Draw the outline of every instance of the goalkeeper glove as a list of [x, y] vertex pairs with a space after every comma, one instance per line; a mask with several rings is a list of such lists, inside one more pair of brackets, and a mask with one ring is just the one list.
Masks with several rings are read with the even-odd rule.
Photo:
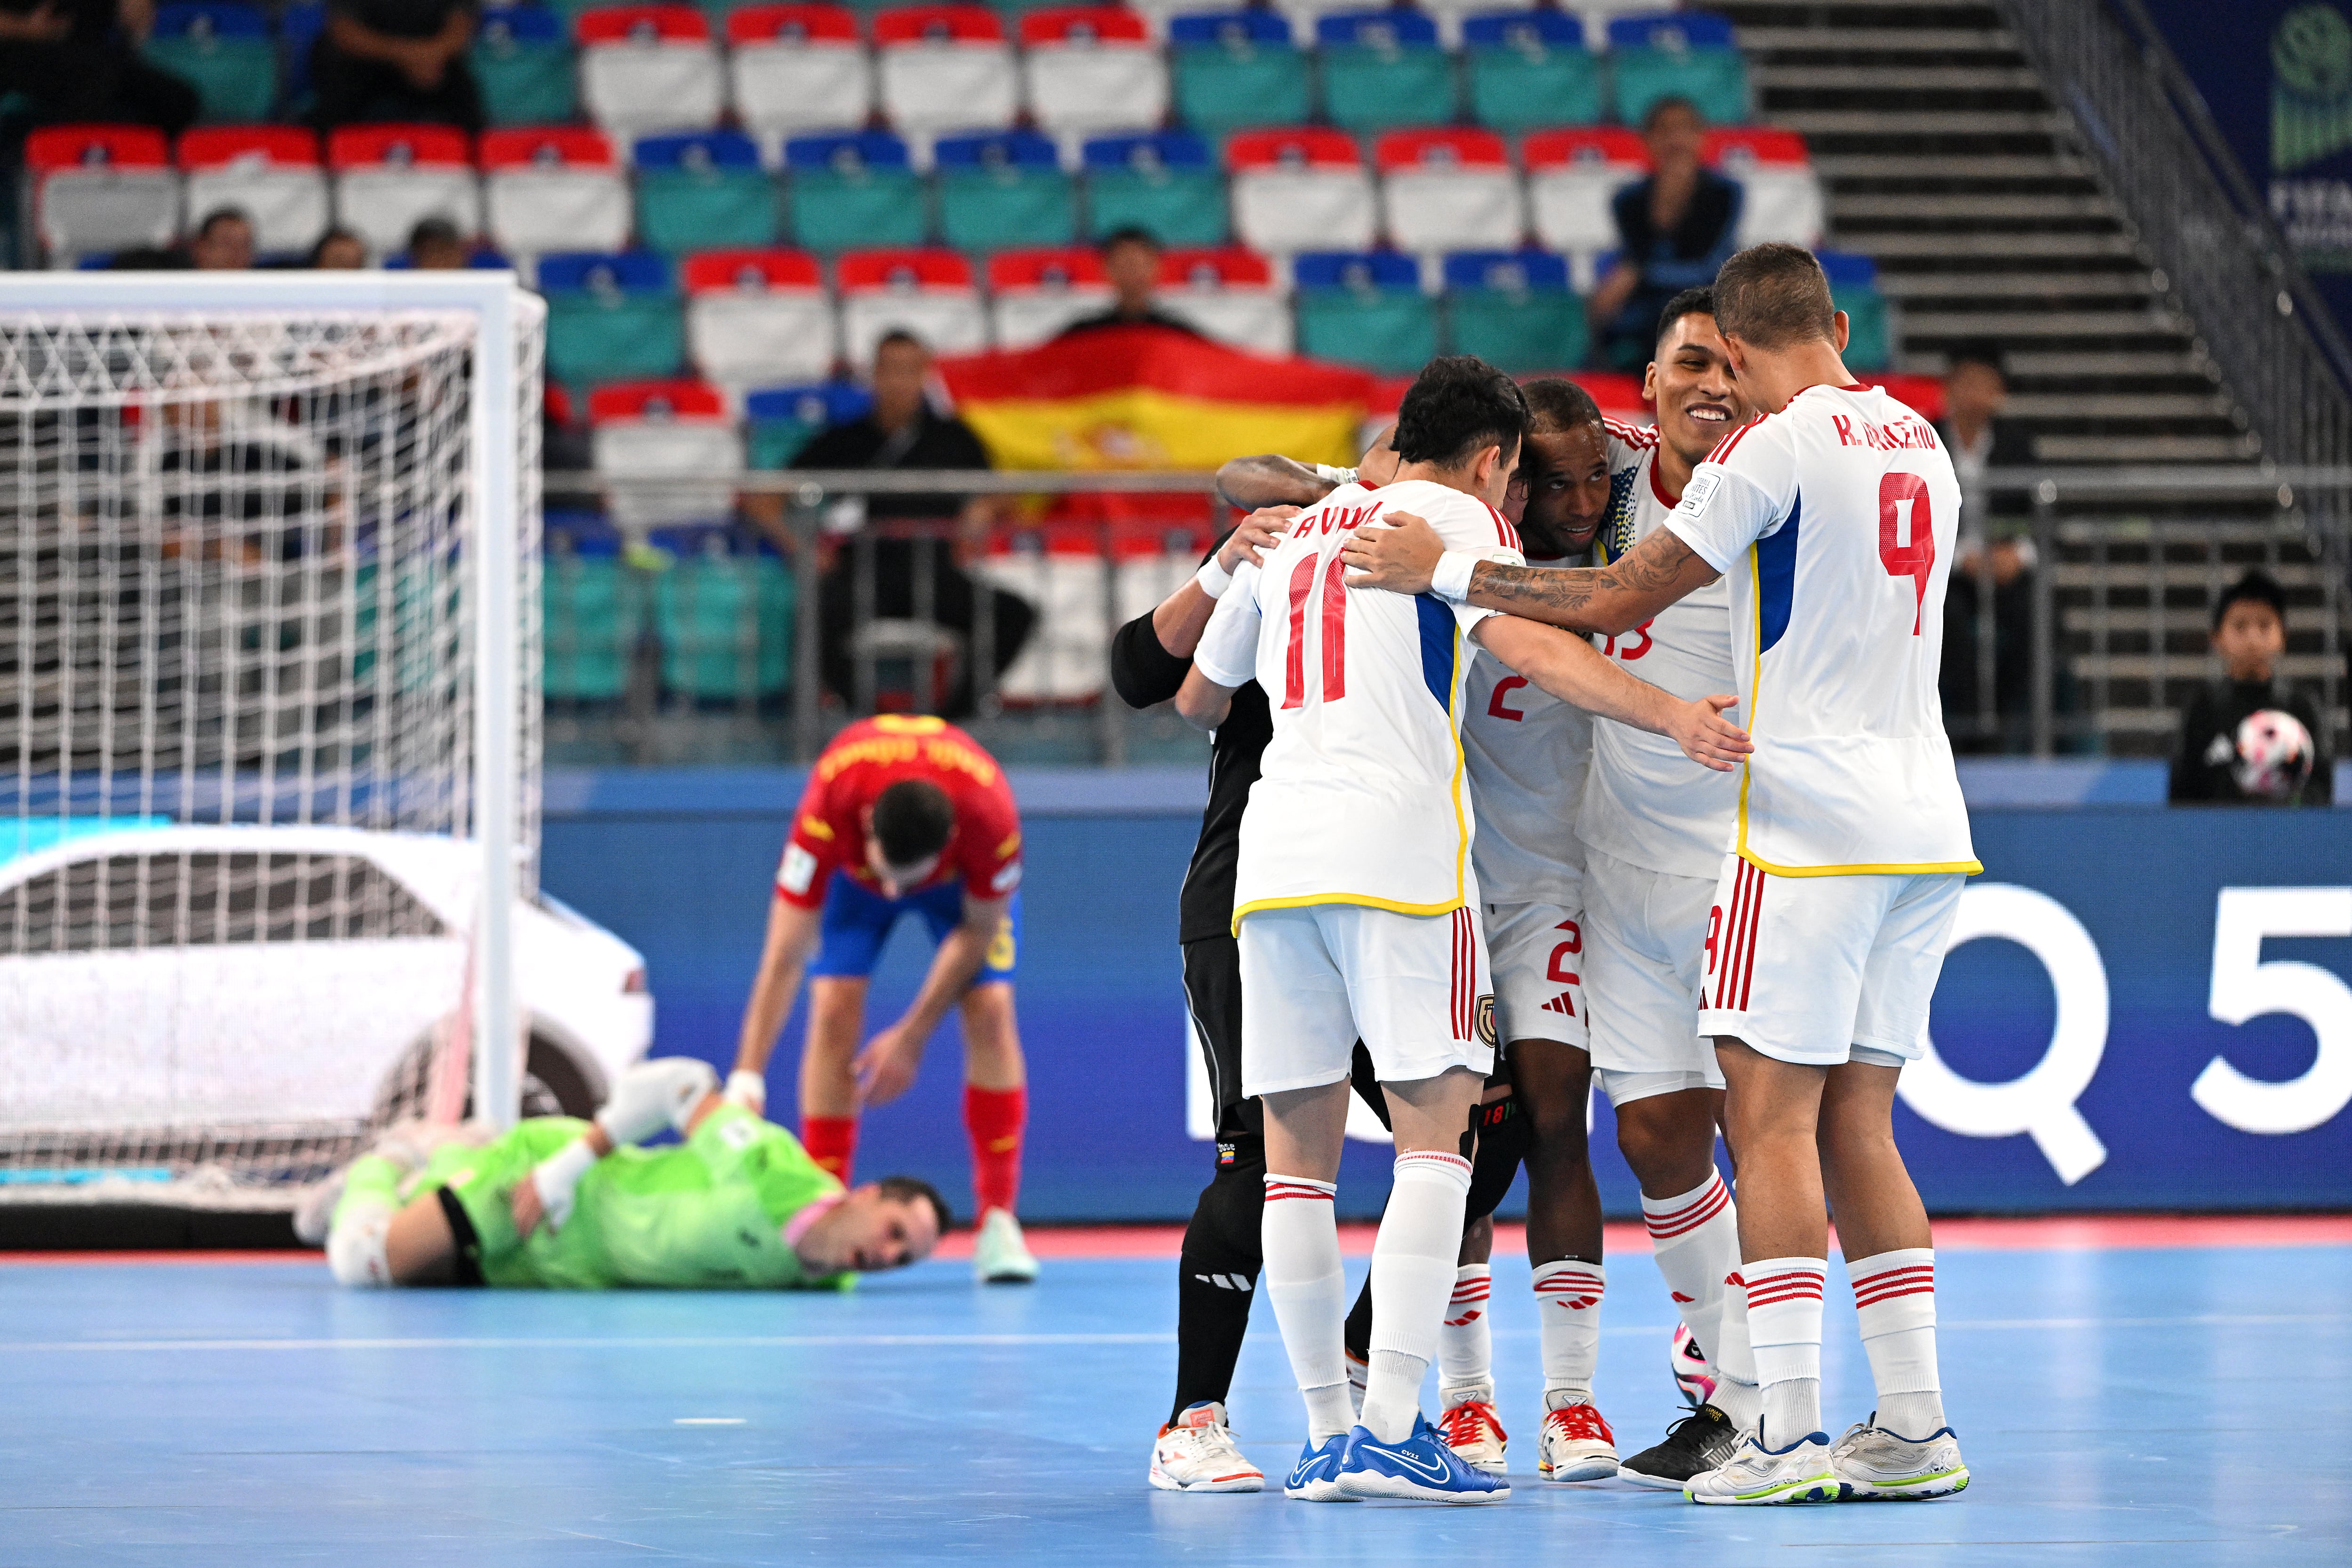
[[758, 1114], [764, 1113], [765, 1089], [764, 1074], [738, 1068], [730, 1073], [725, 1086], [725, 1095], [728, 1100]]

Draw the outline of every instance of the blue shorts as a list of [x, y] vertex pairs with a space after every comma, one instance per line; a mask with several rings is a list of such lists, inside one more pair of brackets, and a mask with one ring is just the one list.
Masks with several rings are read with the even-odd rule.
[[[957, 928], [963, 920], [964, 889], [959, 879], [894, 899], [886, 898], [850, 877], [836, 872], [830, 879], [822, 910], [820, 947], [807, 973], [814, 977], [870, 977], [889, 934], [902, 917], [910, 913], [919, 915], [936, 944]], [[1012, 897], [974, 984], [1012, 982], [1016, 972], [1021, 924], [1021, 900], [1018, 890]]]

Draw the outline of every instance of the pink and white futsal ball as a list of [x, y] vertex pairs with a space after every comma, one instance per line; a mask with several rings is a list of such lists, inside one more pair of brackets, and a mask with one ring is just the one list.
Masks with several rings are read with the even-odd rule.
[[2305, 725], [2292, 713], [2277, 710], [2262, 710], [2250, 714], [2238, 727], [2233, 776], [2241, 790], [2247, 795], [2283, 800], [2295, 795], [2308, 780], [2314, 764], [2314, 742]]

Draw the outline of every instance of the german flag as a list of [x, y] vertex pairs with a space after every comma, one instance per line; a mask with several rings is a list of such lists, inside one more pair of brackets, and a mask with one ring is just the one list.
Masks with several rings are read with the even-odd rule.
[[1370, 374], [1312, 360], [1249, 353], [1166, 327], [1139, 326], [1093, 331], [1032, 348], [940, 360], [937, 368], [962, 418], [980, 436], [998, 468], [1038, 470], [1209, 469], [1234, 457], [1266, 451], [1337, 466], [1352, 465], [1376, 381]]

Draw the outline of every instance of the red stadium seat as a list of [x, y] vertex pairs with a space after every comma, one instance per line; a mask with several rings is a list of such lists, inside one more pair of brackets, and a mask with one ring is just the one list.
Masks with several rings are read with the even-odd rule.
[[1649, 166], [1647, 150], [1637, 133], [1619, 128], [1582, 126], [1532, 132], [1522, 141], [1521, 157], [1527, 171], [1534, 228], [1544, 246], [1588, 258], [1616, 246], [1618, 240], [1610, 204], [1619, 188], [1645, 175]]
[[355, 233], [377, 258], [403, 249], [415, 225], [428, 217], [445, 218], [468, 237], [483, 227], [480, 188], [466, 133], [452, 127], [431, 124], [365, 124], [338, 127], [328, 134], [327, 159], [332, 176], [338, 223]]
[[641, 5], [606, 7], [582, 12], [575, 24], [583, 109], [625, 146], [642, 136], [656, 132], [705, 130], [717, 125], [726, 107], [725, 75], [705, 16], [691, 5]]
[[1020, 89], [1014, 58], [997, 13], [983, 5], [943, 4], [904, 6], [878, 13], [873, 21], [881, 106], [895, 130], [908, 141], [919, 166], [929, 167], [931, 143], [944, 132], [999, 130], [1012, 126], [1020, 110]]
[[1269, 259], [1244, 248], [1233, 247], [1204, 249], [1176, 249], [1162, 253], [1158, 303], [1171, 313], [1191, 322], [1204, 333], [1240, 347], [1277, 353], [1291, 352], [1295, 340], [1295, 325], [1286, 289]]
[[1050, 339], [1076, 319], [1105, 310], [1113, 298], [1098, 253], [1087, 247], [1044, 247], [1000, 252], [990, 258], [987, 270], [996, 343], [1000, 348], [1024, 348]]
[[250, 126], [200, 126], [183, 132], [175, 151], [177, 163], [184, 174], [187, 218], [192, 226], [220, 207], [243, 210], [254, 222], [256, 250], [266, 255], [305, 252], [330, 226], [331, 201], [316, 135], [306, 128], [286, 125]]
[[489, 130], [479, 140], [479, 157], [484, 174], [487, 228], [493, 244], [508, 255], [523, 258], [558, 251], [618, 251], [625, 247], [633, 224], [630, 192], [607, 138], [598, 130], [576, 127], [534, 127]]
[[615, 492], [610, 508], [614, 522], [625, 528], [646, 528], [725, 517], [732, 508], [732, 490], [727, 486], [682, 482], [711, 474], [740, 470], [745, 454], [741, 434], [719, 389], [696, 381], [664, 379], [608, 384], [592, 390], [589, 413], [594, 465], [601, 471], [646, 471], [676, 476], [680, 482], [657, 491]]
[[1051, 134], [1080, 136], [1114, 130], [1155, 130], [1166, 117], [1170, 96], [1169, 70], [1160, 51], [1151, 44], [1144, 19], [1118, 5], [1081, 5], [1034, 11], [1021, 19], [1020, 35], [1029, 107], [1038, 128]]
[[1229, 139], [1226, 150], [1236, 236], [1252, 248], [1281, 255], [1308, 249], [1363, 249], [1372, 246], [1377, 229], [1375, 195], [1353, 136], [1323, 127], [1289, 127], [1240, 132]]
[[1745, 188], [1736, 238], [1740, 247], [1778, 240], [1810, 247], [1819, 244], [1826, 226], [1826, 205], [1823, 190], [1801, 135], [1769, 126], [1716, 129], [1706, 133], [1703, 158]]
[[1375, 146], [1375, 163], [1381, 174], [1388, 236], [1396, 247], [1426, 255], [1455, 250], [1509, 249], [1518, 247], [1528, 227], [1519, 182], [1502, 138], [1491, 132], [1467, 128], [1396, 130], [1381, 134]]
[[23, 154], [32, 186], [38, 233], [52, 263], [70, 263], [80, 256], [138, 247], [159, 248], [169, 245], [178, 231], [182, 193], [181, 177], [171, 166], [163, 134], [149, 127], [109, 124], [67, 124], [35, 129], [26, 139]]
[[733, 105], [746, 131], [761, 140], [776, 163], [782, 141], [795, 132], [862, 126], [873, 112], [873, 72], [852, 11], [836, 4], [754, 5], [735, 10], [728, 18], [729, 68]]
[[703, 251], [687, 258], [683, 268], [688, 354], [702, 374], [737, 396], [756, 386], [824, 380], [835, 360], [835, 321], [817, 260], [807, 253], [785, 249]]
[[957, 251], [937, 248], [896, 248], [846, 252], [835, 262], [835, 283], [840, 296], [843, 353], [851, 367], [861, 372], [869, 366], [878, 340], [892, 331], [908, 331], [938, 354], [974, 353], [987, 346], [987, 325], [969, 260]]

